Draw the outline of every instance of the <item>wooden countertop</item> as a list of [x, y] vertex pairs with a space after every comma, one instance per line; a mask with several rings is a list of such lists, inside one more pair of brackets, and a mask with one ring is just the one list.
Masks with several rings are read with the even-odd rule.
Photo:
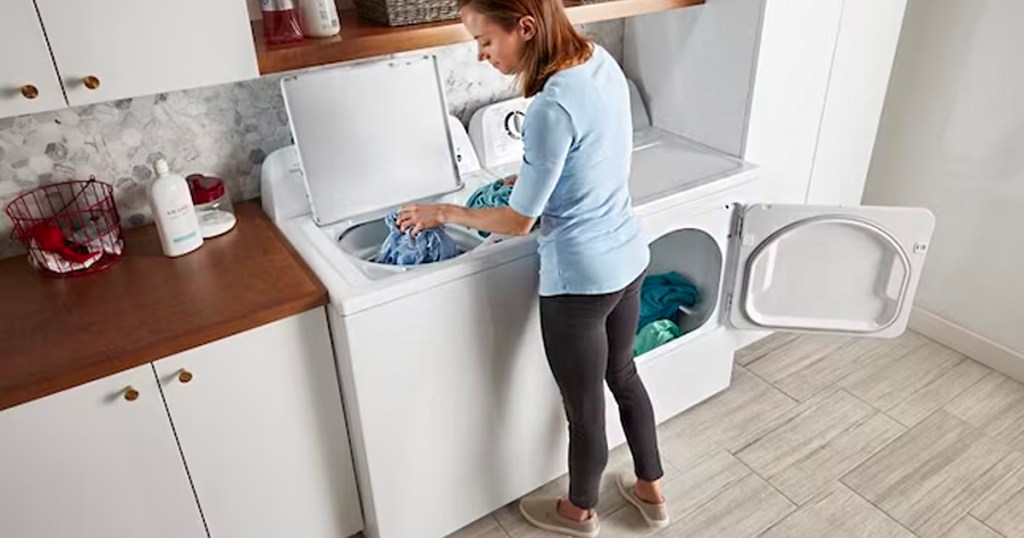
[[199, 250], [174, 260], [162, 255], [154, 226], [127, 230], [125, 257], [113, 267], [95, 274], [67, 279], [49, 279], [32, 270], [23, 256], [0, 261], [0, 406], [1, 410], [327, 304], [327, 292], [255, 202], [236, 205], [237, 227], [226, 235], [208, 240]]

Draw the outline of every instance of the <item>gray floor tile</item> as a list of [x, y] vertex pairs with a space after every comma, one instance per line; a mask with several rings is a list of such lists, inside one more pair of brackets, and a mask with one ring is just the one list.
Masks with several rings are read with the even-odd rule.
[[841, 380], [838, 384], [859, 398], [881, 410], [886, 411], [905, 400], [912, 394], [940, 378], [965, 358], [958, 353], [938, 344], [929, 341], [900, 357], [884, 362], [878, 367], [857, 372]]
[[792, 414], [792, 418], [737, 454], [738, 458], [777, 488], [793, 502], [800, 505], [847, 473], [904, 432], [905, 428], [844, 391], [832, 389], [800, 405]]
[[1005, 477], [1017, 468], [1009, 450], [960, 419], [940, 410], [900, 437], [842, 479], [843, 483], [921, 537], [926, 538], [942, 536]]
[[977, 520], [968, 516], [959, 521], [950, 531], [943, 536], [943, 538], [1003, 538], [1003, 537]]
[[[824, 389], [855, 373], [871, 371], [891, 362], [917, 348], [929, 342], [913, 332], [909, 332], [896, 339], [861, 338], [853, 339], [831, 352], [821, 355], [801, 368], [773, 381], [775, 386], [793, 398], [803, 401]], [[763, 362], [769, 361], [774, 357], [768, 357]]]
[[775, 333], [743, 348], [737, 351], [735, 355], [736, 364], [746, 365], [767, 355], [801, 337], [801, 335], [793, 333]]
[[501, 527], [493, 516], [489, 515], [448, 536], [451, 538], [508, 538], [508, 536]]
[[798, 510], [763, 534], [760, 538], [821, 538], [832, 537], [855, 538], [914, 538], [913, 534], [888, 516], [841, 484], [834, 485], [805, 504]]
[[1019, 492], [1009, 500], [989, 518], [985, 522], [988, 526], [997, 531], [1004, 536], [1008, 538], [1020, 538], [1024, 537], [1024, 491]]
[[678, 434], [688, 435], [692, 438], [712, 442], [735, 452], [764, 434], [768, 423], [797, 405], [793, 400], [741, 367], [735, 367], [731, 386], [726, 390], [663, 424], [660, 430], [666, 437]]
[[922, 388], [886, 412], [890, 416], [906, 426], [912, 427], [936, 410], [945, 405], [990, 373], [991, 369], [973, 360], [966, 358], [932, 383]]
[[971, 510], [971, 515], [1008, 538], [1024, 538], [1024, 455], [1015, 453], [1011, 456], [1018, 468], [976, 505]]
[[664, 495], [668, 503], [669, 513], [676, 520], [682, 518], [698, 507], [726, 491], [751, 474], [750, 470], [730, 454], [722, 449], [708, 454], [704, 458], [681, 471], [676, 479], [668, 481], [663, 488]]
[[745, 478], [681, 519], [675, 519], [675, 523], [658, 535], [661, 536], [693, 538], [751, 538], [757, 536], [785, 517], [794, 510], [795, 506], [762, 479], [751, 473]]
[[856, 342], [849, 337], [833, 336], [804, 336], [766, 354], [761, 358], [746, 366], [749, 370], [770, 383], [775, 384], [809, 367], [823, 358], [847, 345]]
[[1019, 451], [1024, 452], [1024, 386], [1000, 373], [993, 371], [980, 381], [969, 388], [945, 407], [947, 411], [979, 428], [987, 434]]
[[663, 463], [667, 467], [666, 474], [670, 473], [670, 468], [676, 473], [684, 472], [700, 462], [713, 453], [724, 450], [710, 440], [694, 436], [685, 431], [678, 431], [674, 433], [665, 433], [659, 432], [659, 448]]

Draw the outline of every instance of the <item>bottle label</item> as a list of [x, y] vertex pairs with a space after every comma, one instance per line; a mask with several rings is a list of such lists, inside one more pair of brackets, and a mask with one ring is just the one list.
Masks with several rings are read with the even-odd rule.
[[295, 8], [295, 4], [294, 0], [261, 0], [261, 11], [283, 11], [290, 10]]
[[170, 209], [165, 212], [167, 217], [172, 218], [177, 218], [182, 216], [186, 214], [189, 210], [191, 206], [184, 204], [176, 208]]

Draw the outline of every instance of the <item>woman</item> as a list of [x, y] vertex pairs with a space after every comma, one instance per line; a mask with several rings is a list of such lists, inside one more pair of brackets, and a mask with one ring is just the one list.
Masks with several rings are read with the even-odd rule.
[[620, 490], [653, 527], [669, 524], [659, 480], [663, 476], [651, 403], [633, 362], [632, 350], [639, 316], [639, 291], [651, 255], [632, 208], [628, 188], [632, 135], [628, 85], [620, 68], [605, 50], [577, 34], [558, 0], [460, 0], [461, 21], [477, 42], [480, 61], [487, 60], [501, 73], [517, 75], [524, 95], [534, 97], [523, 126], [524, 160], [507, 207], [472, 209], [451, 205], [411, 205], [399, 211], [399, 228], [416, 232], [449, 223], [506, 235], [526, 235], [540, 216], [540, 309], [543, 338], [548, 362], [562, 395], [570, 430], [568, 499], [524, 499], [519, 507], [526, 520], [543, 529], [584, 537], [597, 536], [599, 529], [595, 508], [601, 476], [607, 462], [603, 382], [607, 383], [617, 402], [634, 463], [636, 478], [619, 477]]

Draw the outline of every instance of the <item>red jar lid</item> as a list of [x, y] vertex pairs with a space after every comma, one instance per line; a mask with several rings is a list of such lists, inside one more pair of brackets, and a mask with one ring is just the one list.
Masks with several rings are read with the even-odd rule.
[[223, 197], [226, 192], [225, 184], [222, 179], [214, 177], [204, 176], [201, 174], [192, 174], [186, 178], [194, 204], [206, 204], [217, 200]]

